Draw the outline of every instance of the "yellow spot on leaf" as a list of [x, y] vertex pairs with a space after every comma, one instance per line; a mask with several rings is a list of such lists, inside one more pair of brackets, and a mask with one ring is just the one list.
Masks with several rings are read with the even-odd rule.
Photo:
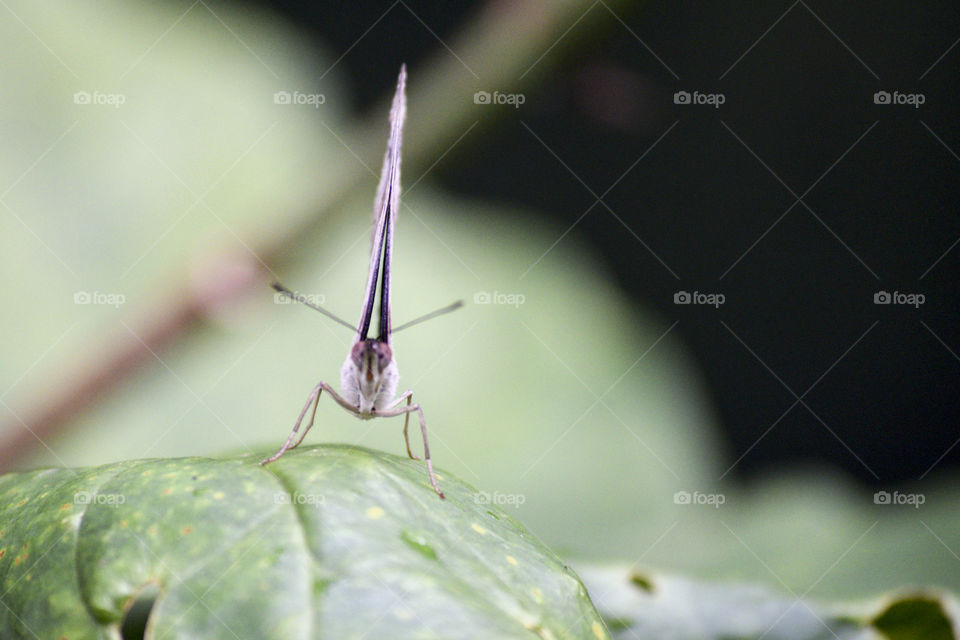
[[384, 511], [381, 507], [375, 506], [376, 507], [371, 507], [366, 510], [366, 514], [368, 518], [373, 519], [378, 519], [384, 515]]
[[484, 536], [487, 532], [487, 530], [478, 524], [474, 523], [471, 526], [472, 529], [478, 533]]
[[216, 491], [213, 495], [213, 499], [219, 500], [223, 498], [225, 494], [221, 491]]
[[517, 561], [513, 556], [507, 555], [506, 558], [508, 562], [509, 563], [513, 565], [518, 565]]
[[592, 630], [594, 634], [598, 639], [602, 640], [606, 638], [606, 635], [603, 628], [599, 622], [594, 621], [592, 624]]

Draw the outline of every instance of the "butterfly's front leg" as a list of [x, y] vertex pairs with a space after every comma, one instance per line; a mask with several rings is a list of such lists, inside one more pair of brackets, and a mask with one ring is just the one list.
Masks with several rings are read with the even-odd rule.
[[[322, 381], [316, 385], [310, 394], [297, 420], [293, 429], [284, 444], [277, 453], [272, 456], [260, 462], [261, 465], [265, 465], [278, 459], [288, 450], [297, 447], [302, 441], [312, 426], [313, 426], [321, 392], [325, 391], [333, 397], [336, 402], [348, 410], [355, 413], [356, 409], [340, 396], [328, 383]], [[312, 402], [313, 406], [310, 420], [295, 444], [291, 444], [294, 438], [298, 432], [301, 424]]]

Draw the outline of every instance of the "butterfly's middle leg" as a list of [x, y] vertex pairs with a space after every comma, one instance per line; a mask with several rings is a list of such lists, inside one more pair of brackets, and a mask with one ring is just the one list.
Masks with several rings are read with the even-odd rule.
[[[403, 433], [408, 457], [415, 460], [420, 460], [420, 458], [412, 452], [410, 445], [408, 431], [410, 411], [406, 411], [405, 416]], [[385, 409], [389, 411], [393, 410], [405, 399], [408, 408], [412, 405], [412, 390], [408, 390], [400, 396], [390, 405]]]
[[[378, 413], [378, 417], [393, 417], [401, 414], [405, 414], [405, 426], [404, 431], [405, 439], [407, 436], [407, 424], [411, 413], [416, 412], [419, 419], [422, 434], [424, 449], [424, 459], [427, 467], [429, 480], [433, 488], [441, 499], [446, 498], [438, 486], [436, 480], [432, 465], [424, 415], [422, 409], [419, 404], [412, 404], [412, 391], [407, 391], [383, 412]], [[403, 399], [407, 400], [406, 406], [395, 408]], [[409, 448], [409, 442], [407, 439], [407, 450], [410, 457], [417, 459], [412, 453]]]

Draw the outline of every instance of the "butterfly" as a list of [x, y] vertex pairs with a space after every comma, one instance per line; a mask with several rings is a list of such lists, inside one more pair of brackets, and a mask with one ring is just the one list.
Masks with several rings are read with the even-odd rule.
[[[355, 331], [354, 342], [341, 368], [339, 393], [323, 380], [313, 388], [287, 440], [277, 453], [261, 462], [263, 466], [278, 459], [287, 451], [299, 445], [313, 424], [321, 393], [326, 392], [343, 408], [360, 419], [385, 418], [404, 415], [404, 436], [408, 457], [419, 460], [410, 449], [408, 430], [410, 414], [417, 413], [424, 444], [424, 458], [430, 483], [441, 500], [445, 497], [438, 486], [432, 465], [423, 410], [413, 399], [413, 391], [407, 390], [394, 400], [399, 380], [399, 374], [391, 343], [391, 336], [395, 332], [460, 307], [463, 303], [459, 301], [396, 328], [391, 328], [390, 298], [391, 294], [391, 269], [395, 223], [400, 201], [400, 165], [403, 127], [406, 113], [406, 67], [402, 65], [390, 113], [390, 133], [374, 207], [374, 227], [368, 275], [360, 321], [355, 328], [326, 310], [313, 304], [277, 282], [271, 285], [279, 292], [318, 311]], [[369, 337], [378, 286], [380, 293], [378, 337]], [[309, 422], [294, 444], [301, 425], [312, 404], [312, 409]]]

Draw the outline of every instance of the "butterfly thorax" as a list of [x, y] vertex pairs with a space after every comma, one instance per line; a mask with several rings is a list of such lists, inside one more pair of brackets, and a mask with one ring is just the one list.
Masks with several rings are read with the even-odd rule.
[[396, 391], [399, 376], [397, 367], [389, 344], [375, 339], [368, 339], [355, 342], [341, 369], [341, 389], [346, 399], [359, 409], [360, 413], [372, 415], [376, 412], [383, 410], [392, 400]]

